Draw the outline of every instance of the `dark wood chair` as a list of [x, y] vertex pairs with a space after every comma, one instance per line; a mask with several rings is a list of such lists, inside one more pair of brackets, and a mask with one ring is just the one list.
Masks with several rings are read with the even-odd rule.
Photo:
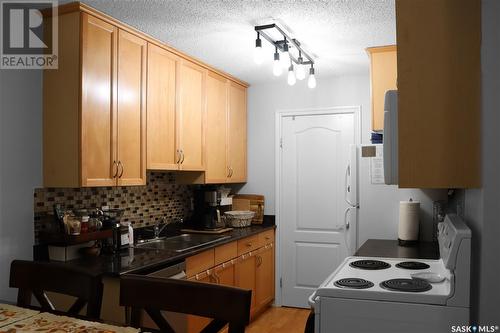
[[19, 260], [15, 260], [11, 263], [10, 278], [10, 288], [19, 288], [17, 300], [17, 305], [23, 307], [34, 307], [30, 304], [33, 295], [39, 303], [42, 311], [60, 313], [62, 312], [58, 310], [57, 311], [45, 292], [53, 292], [76, 297], [76, 301], [66, 312], [68, 315], [77, 316], [86, 304], [87, 308], [86, 314], [89, 319], [98, 320], [100, 316], [103, 288], [100, 276], [87, 271], [76, 268], [63, 263], [51, 262], [39, 262]]
[[160, 311], [168, 311], [205, 317], [214, 319], [200, 332], [205, 333], [217, 333], [228, 323], [229, 333], [243, 333], [250, 320], [251, 291], [238, 288], [184, 280], [149, 277], [131, 274], [122, 276], [120, 287], [120, 304], [131, 308], [131, 325], [139, 329], [141, 325], [141, 310], [145, 311], [151, 318], [162, 332], [176, 333], [162, 315]]

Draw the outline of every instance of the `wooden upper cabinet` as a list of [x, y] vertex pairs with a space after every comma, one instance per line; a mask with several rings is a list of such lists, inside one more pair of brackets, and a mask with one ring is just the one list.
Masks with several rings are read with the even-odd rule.
[[216, 74], [209, 72], [207, 76], [207, 125], [206, 146], [207, 166], [206, 164], [205, 183], [225, 183], [229, 173], [226, 157], [227, 153], [227, 145], [228, 95], [228, 83], [226, 79]]
[[82, 17], [82, 91], [81, 114], [81, 186], [111, 186], [116, 184], [117, 162], [116, 140], [117, 128], [117, 112], [116, 93], [111, 93], [116, 91], [117, 63], [117, 55], [115, 51], [117, 46], [118, 34], [117, 28], [99, 19], [84, 13]]
[[399, 187], [420, 188], [472, 188], [481, 186], [481, 87], [481, 61], [480, 57], [481, 37], [481, 1], [457, 0], [412, 1], [396, 0], [398, 63], [399, 180]]
[[205, 142], [205, 124], [206, 102], [205, 98], [206, 70], [203, 68], [190, 62], [182, 60], [178, 62], [177, 99], [177, 110], [176, 114], [177, 130], [177, 148], [180, 154], [180, 170], [197, 171], [203, 171], [205, 166], [205, 156], [204, 152]]
[[117, 124], [118, 128], [117, 135], [117, 144], [119, 173], [117, 177], [118, 181], [118, 185], [146, 185], [146, 70], [147, 42], [140, 38], [127, 32], [120, 30], [118, 44], [118, 74], [117, 101], [118, 111]]
[[393, 90], [397, 89], [397, 52], [395, 44], [390, 46], [372, 47], [366, 49], [370, 57], [370, 68], [371, 90], [372, 124], [372, 131], [381, 131], [384, 127], [384, 108], [385, 92], [388, 90]]
[[176, 126], [175, 122], [176, 102], [176, 70], [178, 58], [167, 50], [150, 43], [148, 46], [148, 75], [147, 98], [147, 168], [155, 170], [177, 170], [178, 166], [177, 162], [179, 157], [176, 151]]
[[246, 88], [238, 84], [231, 82], [229, 88], [228, 137], [227, 145], [228, 143], [227, 155], [229, 170], [229, 182], [239, 183], [246, 182], [247, 176], [247, 97]]
[[60, 65], [58, 70], [44, 70], [44, 187], [73, 187], [131, 185], [144, 185], [146, 181], [146, 57], [147, 43], [142, 39], [90, 14], [76, 12], [59, 16], [59, 53]]

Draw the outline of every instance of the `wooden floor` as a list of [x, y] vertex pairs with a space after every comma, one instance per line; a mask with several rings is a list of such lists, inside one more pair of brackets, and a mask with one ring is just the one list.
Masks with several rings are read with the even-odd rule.
[[245, 331], [247, 333], [304, 333], [305, 324], [310, 311], [307, 309], [303, 309], [283, 307], [271, 307], [260, 315], [249, 325]]

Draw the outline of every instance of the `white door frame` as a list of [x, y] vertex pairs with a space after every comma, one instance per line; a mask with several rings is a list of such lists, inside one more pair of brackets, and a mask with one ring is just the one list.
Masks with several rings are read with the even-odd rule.
[[277, 110], [275, 114], [275, 210], [276, 236], [275, 240], [276, 244], [275, 261], [275, 306], [282, 306], [282, 290], [281, 286], [282, 266], [282, 248], [280, 223], [281, 193], [281, 180], [282, 152], [281, 148], [282, 126], [282, 121], [284, 117], [296, 116], [315, 115], [344, 114], [353, 113], [355, 120], [355, 145], [361, 144], [361, 105], [357, 106], [342, 106], [319, 108], [293, 109], [283, 110]]

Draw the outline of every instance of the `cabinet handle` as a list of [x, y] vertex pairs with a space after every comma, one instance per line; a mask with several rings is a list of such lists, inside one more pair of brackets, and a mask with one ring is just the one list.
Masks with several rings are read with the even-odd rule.
[[231, 173], [231, 169], [228, 165], [227, 169], [228, 169], [227, 177], [230, 178]]
[[180, 164], [183, 164], [185, 156], [184, 157], [184, 153], [183, 150], [180, 150], [181, 156], [182, 160], [181, 158]]
[[229, 171], [230, 171], [229, 177], [232, 177], [233, 173], [233, 168], [231, 167], [229, 167]]
[[252, 245], [252, 243], [246, 243], [247, 248], [248, 247], [251, 247]]
[[257, 267], [260, 267], [262, 263], [262, 257], [260, 256], [258, 256], [256, 257], [257, 261]]
[[177, 164], [180, 164], [181, 158], [181, 154], [179, 149], [176, 150], [177, 158], [175, 163]]
[[119, 161], [118, 164], [119, 168], [121, 165], [121, 171], [118, 177], [119, 178], [121, 178], [123, 175], [124, 171], [124, 167], [121, 161]]
[[118, 174], [119, 170], [119, 169], [118, 165], [116, 161], [113, 161], [113, 168], [116, 167], [116, 170], [113, 176], [113, 178], [116, 178]]

